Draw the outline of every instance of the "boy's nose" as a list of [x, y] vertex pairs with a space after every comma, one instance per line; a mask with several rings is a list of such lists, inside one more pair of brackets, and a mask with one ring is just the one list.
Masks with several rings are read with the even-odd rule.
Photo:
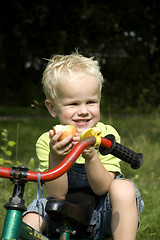
[[87, 114], [88, 114], [88, 109], [86, 105], [80, 105], [78, 110], [78, 114], [82, 114], [80, 115], [84, 114], [82, 115]]

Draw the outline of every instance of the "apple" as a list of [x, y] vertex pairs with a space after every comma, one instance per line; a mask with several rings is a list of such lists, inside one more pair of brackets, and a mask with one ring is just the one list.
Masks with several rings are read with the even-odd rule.
[[70, 135], [74, 136], [76, 132], [77, 134], [78, 132], [78, 130], [75, 125], [57, 125], [53, 127], [54, 133], [55, 134], [62, 130], [63, 132], [59, 139], [59, 141], [61, 141], [65, 138]]

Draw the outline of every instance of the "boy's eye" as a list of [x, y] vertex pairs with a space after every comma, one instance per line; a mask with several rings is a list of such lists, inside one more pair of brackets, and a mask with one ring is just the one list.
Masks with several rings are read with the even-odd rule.
[[93, 104], [97, 102], [94, 101], [88, 101], [87, 104]]
[[75, 106], [79, 104], [76, 103], [71, 103], [68, 105]]

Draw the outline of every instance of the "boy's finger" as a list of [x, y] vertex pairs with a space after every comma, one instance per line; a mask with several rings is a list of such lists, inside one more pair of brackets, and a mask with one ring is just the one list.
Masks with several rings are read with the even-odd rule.
[[79, 141], [75, 141], [71, 143], [73, 144], [71, 145], [75, 146]]
[[49, 131], [50, 137], [50, 138], [53, 142], [57, 142], [62, 134], [63, 132], [64, 131], [60, 131], [56, 134], [55, 135], [53, 130], [51, 130]]
[[68, 136], [61, 141], [60, 142], [62, 146], [64, 146], [68, 144], [73, 138], [73, 137], [74, 136], [70, 135]]
[[55, 131], [51, 130], [49, 132], [49, 136], [51, 139], [54, 135], [54, 132]]

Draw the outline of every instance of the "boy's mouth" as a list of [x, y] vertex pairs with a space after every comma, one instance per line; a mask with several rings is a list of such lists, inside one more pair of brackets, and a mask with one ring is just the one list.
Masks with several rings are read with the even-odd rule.
[[80, 122], [84, 123], [82, 122], [88, 122], [90, 120], [76, 120], [75, 122], [82, 123]]
[[79, 126], [82, 125], [80, 126], [87, 125], [90, 121], [90, 119], [77, 119], [79, 120], [74, 120], [74, 121], [77, 126]]

